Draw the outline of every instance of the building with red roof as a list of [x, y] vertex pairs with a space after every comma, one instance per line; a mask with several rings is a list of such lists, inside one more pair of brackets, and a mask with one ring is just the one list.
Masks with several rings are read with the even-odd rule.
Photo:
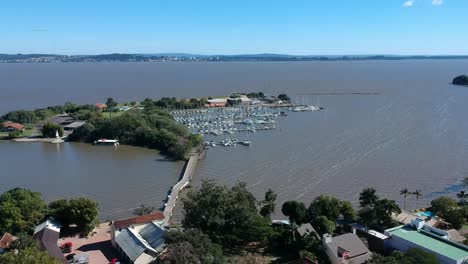
[[21, 124], [9, 121], [5, 121], [7, 122], [3, 122], [1, 127], [2, 131], [10, 132], [13, 131], [18, 131], [22, 132], [25, 128], [25, 126]]

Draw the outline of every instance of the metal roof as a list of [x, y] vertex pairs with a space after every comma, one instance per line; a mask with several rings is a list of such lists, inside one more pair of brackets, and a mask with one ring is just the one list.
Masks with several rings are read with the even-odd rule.
[[132, 261], [132, 262], [136, 260], [145, 250], [146, 248], [140, 240], [133, 234], [127, 229], [123, 229], [123, 230], [117, 233], [115, 239], [116, 241], [119, 246]]
[[165, 244], [164, 236], [165, 232], [165, 229], [156, 224], [152, 222], [141, 229], [139, 233], [151, 246], [153, 248], [157, 250], [157, 251], [161, 251], [164, 248]]

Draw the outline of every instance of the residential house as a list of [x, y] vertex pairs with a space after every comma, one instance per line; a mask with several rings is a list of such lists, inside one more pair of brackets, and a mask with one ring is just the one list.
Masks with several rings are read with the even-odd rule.
[[372, 255], [369, 250], [356, 234], [352, 233], [348, 233], [333, 237], [329, 234], [324, 234], [322, 238], [322, 242], [324, 246], [329, 259], [332, 264], [361, 264], [370, 259]]
[[47, 251], [49, 255], [56, 258], [62, 262], [67, 264], [67, 261], [64, 255], [60, 249], [58, 245], [58, 241], [60, 233], [60, 228], [61, 228], [59, 224], [51, 220], [47, 220], [37, 226], [34, 231], [33, 238], [39, 241], [39, 246], [40, 244], [41, 249]]
[[71, 131], [71, 132], [80, 127], [84, 125], [85, 123], [86, 125], [86, 121], [76, 121], [72, 123], [65, 126], [64, 125], [64, 130], [67, 131]]
[[162, 252], [165, 247], [164, 233], [165, 235], [166, 229], [162, 225], [164, 218], [163, 212], [157, 212], [152, 214], [142, 216], [138, 216], [126, 219], [114, 221], [111, 226], [111, 241], [114, 248], [118, 251], [122, 258], [126, 263], [135, 264], [148, 264], [153, 262]]
[[107, 105], [103, 103], [97, 103], [95, 104], [96, 108], [97, 108], [101, 110], [106, 110], [107, 109]]
[[426, 224], [424, 220], [420, 219], [415, 219], [409, 224], [386, 230], [384, 234], [390, 237], [386, 242], [385, 246], [389, 249], [392, 249], [404, 252], [412, 248], [418, 248], [434, 254], [442, 264], [460, 264], [468, 262], [468, 247], [458, 243], [449, 240], [449, 234], [447, 231], [436, 228]]
[[11, 234], [7, 232], [1, 237], [0, 242], [0, 254], [4, 253], [5, 252], [10, 249], [10, 248], [14, 241], [18, 240], [18, 237], [14, 236]]
[[1, 126], [1, 131], [8, 132], [15, 132], [13, 131], [23, 132], [25, 128], [25, 126], [21, 124], [9, 121], [5, 121], [7, 122], [3, 122]]

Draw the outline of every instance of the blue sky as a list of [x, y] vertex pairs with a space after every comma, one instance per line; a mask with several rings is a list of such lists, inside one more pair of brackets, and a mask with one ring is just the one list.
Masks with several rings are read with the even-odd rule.
[[0, 5], [0, 53], [58, 53], [63, 54], [138, 53], [184, 52], [188, 53], [215, 54], [276, 53], [325, 55], [336, 54], [468, 54], [468, 0], [462, 0], [277, 0], [112, 0], [1, 0]]

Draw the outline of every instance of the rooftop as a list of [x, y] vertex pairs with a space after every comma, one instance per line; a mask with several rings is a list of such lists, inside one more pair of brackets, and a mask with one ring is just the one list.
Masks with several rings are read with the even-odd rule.
[[5, 121], [7, 122], [3, 122], [2, 125], [4, 127], [9, 127], [19, 130], [21, 130], [25, 128], [25, 126], [21, 124], [12, 122], [10, 121]]
[[351, 233], [347, 233], [342, 235], [333, 237], [331, 242], [326, 245], [333, 251], [333, 252], [335, 256], [338, 256], [338, 252], [339, 248], [343, 249], [349, 252], [349, 254], [350, 258], [351, 258], [369, 253], [368, 249], [365, 245], [359, 238], [356, 234]]
[[113, 224], [116, 230], [128, 227], [132, 225], [144, 224], [147, 223], [155, 221], [163, 221], [165, 217], [163, 213], [159, 211], [154, 213], [146, 215], [129, 218], [121, 220], [115, 220]]
[[401, 226], [396, 228], [385, 231], [394, 236], [396, 236], [404, 239], [422, 247], [447, 257], [451, 259], [457, 260], [467, 256], [468, 254], [468, 250], [464, 249], [463, 245], [459, 245], [444, 239], [429, 235], [424, 232], [417, 231], [417, 230], [407, 226]]

